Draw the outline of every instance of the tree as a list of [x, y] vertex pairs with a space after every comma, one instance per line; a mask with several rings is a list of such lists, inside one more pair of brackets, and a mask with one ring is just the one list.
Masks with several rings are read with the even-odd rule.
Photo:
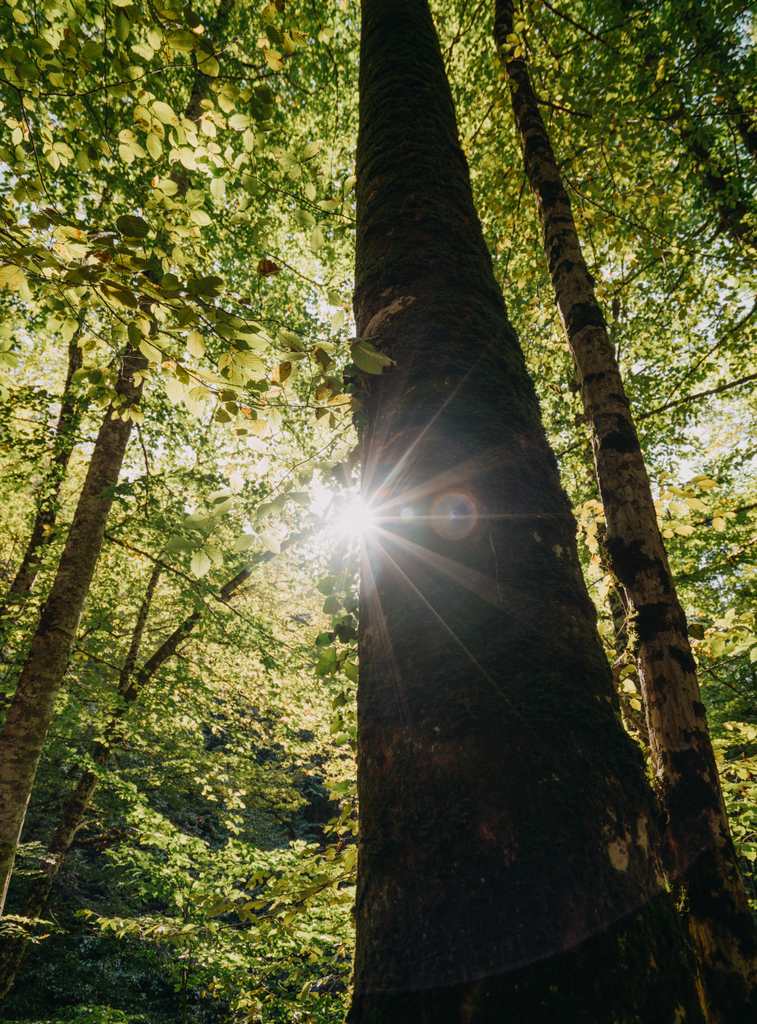
[[52, 461], [24, 556], [8, 591], [3, 605], [0, 609], [0, 621], [9, 614], [11, 603], [20, 600], [33, 589], [39, 571], [40, 550], [52, 540], [57, 514], [57, 504], [60, 494], [61, 487], [76, 440], [76, 429], [81, 418], [72, 385], [73, 374], [81, 368], [82, 352], [78, 345], [78, 338], [74, 337], [69, 343], [68, 366], [61, 405], [56, 427]]
[[[362, 21], [355, 313], [359, 336], [372, 340], [394, 367], [366, 388], [363, 445], [363, 495], [374, 516], [364, 555], [360, 624], [361, 667], [358, 700], [358, 781], [361, 851], [358, 874], [353, 1022], [499, 1020], [503, 1011], [532, 1020], [613, 1020], [630, 1015], [663, 1021], [701, 1016], [673, 905], [661, 884], [655, 852], [655, 811], [635, 749], [620, 726], [610, 673], [601, 655], [594, 616], [580, 580], [571, 518], [539, 420], [538, 406], [479, 228], [436, 34], [426, 3], [398, 4], [365, 0]], [[634, 963], [647, 965], [627, 988]]]
[[[682, 608], [672, 578], [640, 444], [607, 329], [582, 252], [571, 209], [525, 61], [521, 58], [512, 0], [496, 0], [495, 38], [504, 63], [529, 184], [536, 200], [545, 254], [559, 311], [572, 354], [595, 459], [597, 478], [607, 525], [603, 540], [611, 570], [623, 592], [644, 695], [652, 756], [666, 818], [663, 840], [663, 861], [667, 877], [678, 896], [696, 954], [704, 1008], [709, 1020], [742, 1021], [757, 997], [757, 928], [752, 918], [733, 845]], [[713, 904], [711, 891], [718, 891], [719, 899]]]
[[[191, 174], [223, 173], [208, 189], [213, 201], [223, 202], [228, 176], [243, 174], [254, 191], [259, 176], [243, 170], [256, 146], [252, 125], [270, 118], [273, 93], [261, 80], [284, 67], [283, 53], [266, 46], [262, 71], [239, 77], [259, 84], [241, 91], [234, 84], [216, 88], [221, 108], [231, 115], [239, 101], [250, 106], [250, 113], [232, 115], [228, 127], [242, 139], [219, 156], [216, 124], [226, 130], [226, 120], [205, 95], [218, 77], [217, 35], [233, 13], [233, 2], [207, 13], [208, 37], [204, 36], [198, 15], [169, 8], [125, 12], [122, 5], [76, 3], [61, 7], [51, 1], [33, 22], [19, 11], [8, 26], [8, 42], [25, 44], [5, 47], [3, 73], [15, 115], [6, 119], [16, 151], [2, 150], [3, 160], [13, 163], [13, 202], [38, 207], [33, 215], [8, 216], [0, 281], [13, 308], [16, 299], [33, 306], [35, 322], [44, 308], [55, 312], [44, 324], [94, 352], [104, 347], [110, 359], [73, 371], [72, 381], [89, 380], [105, 416], [60, 565], [18, 680], [1, 738], [0, 911], [5, 897], [28, 798], [96, 564], [132, 424], [144, 422], [140, 396], [152, 373], [169, 378], [169, 398], [201, 416], [214, 391], [219, 400], [214, 419], [231, 425], [237, 439], [281, 424], [289, 396], [271, 406], [269, 421], [262, 416], [269, 384], [262, 359], [254, 353], [274, 340], [244, 312], [252, 297], [235, 297], [239, 317], [217, 302], [225, 281], [209, 272], [211, 257], [199, 240], [199, 228], [213, 226]], [[176, 67], [174, 80], [190, 87], [184, 116], [144, 87], [143, 79], [160, 76], [163, 45], [168, 53], [192, 55]], [[313, 389], [317, 401], [336, 403], [323, 410], [332, 429], [350, 402], [339, 381], [325, 374], [333, 360], [322, 348]], [[221, 342], [217, 374], [185, 369], [188, 359], [204, 357], [207, 343], [197, 328], [205, 322]], [[121, 110], [145, 137], [145, 149], [130, 126], [119, 130], [117, 147], [107, 139], [111, 101], [125, 99]], [[268, 39], [291, 57], [296, 48], [294, 37], [270, 24], [282, 12], [272, 3], [264, 11]], [[199, 577], [223, 556], [212, 544], [186, 541], [183, 550], [194, 551], [193, 567]], [[99, 203], [68, 165], [75, 158], [70, 142], [76, 142], [79, 171], [101, 170]], [[280, 396], [302, 346], [296, 334], [283, 343], [293, 351], [275, 382]], [[149, 175], [151, 194], [134, 162], [149, 158], [166, 173]], [[113, 84], [98, 74], [106, 65], [126, 78]], [[314, 251], [326, 244], [323, 227], [310, 236]], [[152, 238], [151, 219], [168, 210], [180, 223], [161, 216]], [[141, 212], [114, 214], [110, 206], [132, 211], [137, 194]], [[91, 118], [83, 129], [76, 119], [85, 109]], [[35, 553], [40, 547], [34, 531], [27, 547]], [[312, 161], [319, 149], [313, 145], [303, 158]], [[303, 218], [315, 229], [315, 217], [303, 211]], [[330, 212], [342, 203], [324, 199]], [[41, 153], [52, 170], [52, 176], [41, 166]], [[250, 223], [240, 212], [234, 226]], [[172, 148], [164, 154], [166, 127]], [[91, 75], [92, 88], [78, 87]], [[110, 45], [109, 63], [102, 55]]]
[[[182, 7], [173, 0], [39, 0], [33, 8], [0, 3], [0, 153], [4, 207], [0, 251], [0, 577], [10, 586], [59, 474], [49, 463], [70, 357], [83, 358], [70, 390], [80, 416], [69, 463], [39, 557], [37, 583], [7, 620], [0, 673], [4, 714], [54, 579], [104, 408], [116, 397], [118, 355], [128, 344], [147, 358], [143, 404], [121, 412], [136, 425], [36, 776], [1, 934], [32, 935], [5, 1014], [39, 1021], [69, 1003], [202, 1021], [211, 1006], [273, 1022], [296, 1013], [335, 1023], [349, 972], [353, 930], [344, 913], [352, 896], [356, 654], [352, 552], [343, 564], [322, 550], [320, 537], [245, 576], [263, 557], [310, 525], [310, 484], [338, 492], [355, 463], [349, 413], [399, 380], [433, 386], [433, 359], [387, 363], [381, 328], [364, 339], [345, 315], [351, 282], [358, 17], [353, 0], [270, 2], [255, 17], [248, 6], [208, 0]], [[617, 0], [525, 1], [519, 8], [518, 44], [526, 58], [648, 466], [655, 512], [688, 626], [739, 864], [753, 905], [757, 890], [757, 768], [753, 430], [755, 377], [754, 226], [757, 165], [750, 150], [755, 90], [754, 17], [739, 4], [618, 4]], [[489, 9], [461, 0], [430, 0], [474, 192], [459, 208], [480, 224], [507, 305], [578, 526], [578, 559], [598, 614], [601, 643], [584, 631], [549, 680], [594, 657], [594, 691], [606, 698], [609, 662], [625, 727], [652, 776], [641, 689], [603, 546], [609, 512], [600, 499], [576, 373], [567, 350], [512, 118], [507, 78], [492, 44]], [[454, 601], [436, 577], [440, 552], [460, 588], [479, 583], [494, 603], [454, 605], [456, 636], [505, 618], [474, 539], [432, 535], [435, 552], [396, 546], [421, 540], [420, 499], [402, 505], [404, 538], [377, 514], [376, 538], [441, 613]], [[524, 722], [513, 757], [523, 795], [540, 784], [538, 756], [572, 741], [554, 716], [541, 747]], [[553, 617], [526, 594], [515, 667], [546, 660]], [[163, 570], [128, 699], [119, 695], [119, 680], [152, 567]], [[464, 367], [483, 409], [501, 376], [484, 343]], [[442, 1019], [454, 1006], [426, 992], [406, 1012]], [[436, 509], [436, 527], [464, 524], [467, 505], [453, 501]], [[487, 257], [473, 265], [452, 235], [460, 271], [480, 287]], [[442, 493], [479, 499], [476, 468]], [[456, 269], [448, 291], [482, 323]], [[321, 825], [314, 833], [301, 800], [316, 789]], [[324, 841], [319, 849], [272, 850], [292, 837]], [[3, 985], [22, 946], [11, 941], [3, 947]], [[418, 861], [426, 837], [411, 828], [408, 855]], [[505, 528], [492, 520], [492, 542], [501, 556]], [[139, 978], [167, 991], [142, 1000]], [[453, 442], [463, 444], [479, 421], [469, 417]], [[49, 903], [33, 926], [28, 919], [49, 887]], [[602, 956], [601, 942], [584, 946], [583, 963]], [[506, 692], [514, 708], [528, 712], [525, 694]], [[88, 973], [81, 940], [101, 966]], [[438, 219], [420, 208], [429, 239]], [[571, 790], [576, 820], [590, 813]], [[480, 658], [492, 680], [506, 672]], [[545, 986], [559, 961], [545, 959]], [[439, 176], [431, 158], [424, 188]], [[451, 251], [446, 227], [436, 252]], [[232, 604], [222, 598], [244, 576]]]
[[[0, 910], [4, 904], [24, 816], [59, 690], [72, 648], [81, 613], [92, 581], [132, 425], [131, 419], [124, 420], [110, 404], [106, 411], [53, 586], [47, 599], [4, 724], [1, 741], [0, 792], [3, 796], [0, 817]], [[116, 388], [118, 399], [128, 407], [138, 404], [142, 388], [141, 379], [134, 380], [147, 363], [142, 354], [127, 347], [122, 357]]]

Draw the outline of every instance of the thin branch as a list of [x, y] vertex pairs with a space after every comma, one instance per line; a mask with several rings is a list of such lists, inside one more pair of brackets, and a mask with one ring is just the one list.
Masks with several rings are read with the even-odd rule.
[[570, 115], [586, 119], [593, 119], [594, 115], [585, 112], [574, 110], [544, 99], [538, 99], [538, 106], [545, 106], [558, 111], [564, 112]]
[[722, 393], [728, 390], [741, 386], [752, 381], [757, 380], [757, 373], [755, 373], [738, 379], [729, 383], [671, 401], [658, 408], [642, 414], [636, 417], [637, 421], [643, 420], [679, 405], [693, 401], [716, 394]]

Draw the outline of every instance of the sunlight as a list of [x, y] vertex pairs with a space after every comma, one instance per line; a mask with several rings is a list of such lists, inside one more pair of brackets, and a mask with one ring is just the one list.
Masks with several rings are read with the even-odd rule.
[[374, 520], [374, 510], [356, 498], [348, 504], [344, 505], [337, 510], [333, 518], [332, 523], [339, 536], [359, 538], [369, 529]]

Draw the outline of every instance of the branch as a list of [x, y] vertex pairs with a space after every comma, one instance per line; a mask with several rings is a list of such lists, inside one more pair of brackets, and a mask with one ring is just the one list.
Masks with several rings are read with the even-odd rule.
[[705, 397], [711, 396], [756, 380], [757, 380], [757, 373], [740, 378], [732, 382], [678, 399], [669, 402], [658, 408], [642, 414], [636, 417], [637, 422], [658, 414], [670, 408]]

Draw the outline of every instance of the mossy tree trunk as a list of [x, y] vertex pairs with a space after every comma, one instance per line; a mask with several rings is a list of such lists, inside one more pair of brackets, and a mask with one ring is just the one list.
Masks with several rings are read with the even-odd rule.
[[[125, 421], [108, 407], [99, 431], [70, 530], [50, 593], [41, 612], [40, 620], [16, 688], [0, 739], [0, 913], [3, 907], [26, 809], [37, 768], [84, 605], [93, 577], [132, 425], [131, 419]], [[138, 403], [143, 383], [135, 384], [134, 374], [146, 366], [146, 359], [137, 351], [127, 349], [122, 355], [116, 391], [122, 399], [122, 409]]]
[[356, 915], [357, 938], [351, 1024], [551, 1022], [702, 1021], [679, 923], [656, 857], [655, 807], [638, 749], [622, 728], [611, 676], [578, 564], [573, 517], [541, 424], [537, 400], [493, 273], [472, 200], [467, 166], [459, 144], [452, 100], [426, 0], [363, 0], [357, 185], [358, 221], [355, 309], [358, 331], [398, 363], [366, 385], [363, 439], [363, 497], [376, 517], [364, 540], [358, 703], [360, 850]]
[[603, 547], [631, 610], [632, 632], [645, 706], [653, 764], [666, 817], [663, 839], [663, 862], [668, 879], [677, 892], [696, 956], [701, 1000], [709, 1021], [737, 1024], [754, 1016], [757, 1002], [757, 933], [739, 872], [687, 632], [687, 623], [673, 583], [638, 437], [605, 323], [582, 252], [571, 210], [525, 61], [509, 57], [514, 45], [512, 0], [496, 0], [495, 38], [502, 55], [527, 174], [536, 201], [546, 257], [563, 325], [575, 366], [594, 452], [597, 477], [607, 524]]

